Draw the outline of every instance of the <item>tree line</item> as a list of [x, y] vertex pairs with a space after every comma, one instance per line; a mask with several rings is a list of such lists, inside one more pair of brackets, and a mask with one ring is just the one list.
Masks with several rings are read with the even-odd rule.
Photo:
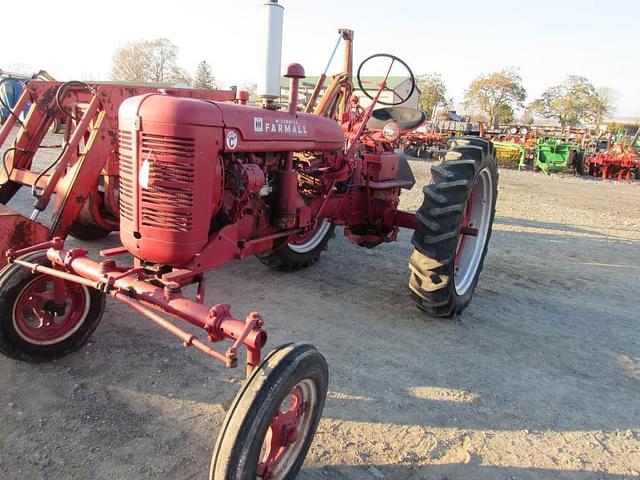
[[191, 77], [187, 71], [177, 64], [179, 48], [167, 38], [130, 42], [116, 51], [113, 59], [111, 71], [111, 78], [118, 81], [162, 83], [178, 84], [183, 83], [192, 85], [197, 88], [215, 89], [217, 84], [208, 61], [201, 61], [197, 66], [195, 75]]
[[[522, 79], [517, 70], [512, 67], [488, 74], [481, 74], [473, 80], [465, 92], [463, 104], [468, 111], [483, 115], [490, 125], [514, 122], [516, 109], [524, 110], [520, 122], [531, 125], [536, 117], [556, 120], [563, 127], [576, 126], [582, 123], [592, 123], [599, 126], [606, 115], [613, 113], [617, 94], [613, 89], [606, 87], [597, 88], [584, 76], [570, 75], [560, 84], [549, 87], [540, 97], [525, 105], [527, 93], [523, 85]], [[417, 76], [417, 83], [421, 92], [420, 99], [421, 108], [429, 113], [438, 105], [452, 106], [453, 100], [446, 97], [446, 86], [440, 74], [435, 73]]]
[[[540, 97], [525, 105], [527, 94], [518, 71], [511, 67], [496, 72], [480, 75], [473, 80], [465, 92], [463, 103], [467, 111], [483, 115], [490, 125], [514, 122], [516, 110], [523, 110], [522, 123], [531, 124], [536, 116], [556, 120], [564, 127], [588, 123], [600, 124], [604, 116], [613, 112], [617, 93], [609, 87], [596, 88], [586, 77], [570, 75], [560, 84], [549, 87]], [[120, 81], [189, 84], [197, 88], [216, 88], [217, 84], [210, 65], [205, 61], [200, 62], [193, 77], [183, 68], [178, 65], [178, 47], [165, 37], [160, 39], [131, 42], [116, 51], [113, 60], [111, 74], [112, 79]], [[445, 83], [440, 73], [418, 75], [416, 79], [420, 92], [420, 107], [429, 114], [439, 105], [452, 108], [453, 99], [448, 97]]]

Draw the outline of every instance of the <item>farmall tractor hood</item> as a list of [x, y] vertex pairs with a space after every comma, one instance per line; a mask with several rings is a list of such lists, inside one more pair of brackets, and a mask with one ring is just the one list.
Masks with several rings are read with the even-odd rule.
[[119, 111], [119, 126], [121, 130], [141, 130], [143, 127], [141, 123], [146, 120], [156, 123], [219, 127], [223, 126], [222, 114], [213, 103], [196, 99], [173, 96], [169, 90], [164, 93], [153, 93], [132, 97], [122, 102]]
[[269, 110], [239, 105], [198, 100], [173, 96], [169, 93], [163, 94], [150, 94], [131, 98], [123, 102], [120, 108], [120, 124], [122, 129], [135, 130], [142, 128], [141, 124], [152, 119], [154, 123], [218, 127], [224, 127], [224, 152], [284, 151], [321, 151], [342, 149], [344, 145], [344, 135], [341, 127], [331, 120], [311, 114], [299, 113], [293, 115], [287, 112]]
[[344, 145], [344, 135], [341, 127], [331, 120], [311, 114], [299, 113], [293, 115], [287, 112], [275, 111], [230, 104], [218, 103], [217, 106], [221, 111], [225, 127], [225, 151], [302, 151], [335, 150], [342, 149]]

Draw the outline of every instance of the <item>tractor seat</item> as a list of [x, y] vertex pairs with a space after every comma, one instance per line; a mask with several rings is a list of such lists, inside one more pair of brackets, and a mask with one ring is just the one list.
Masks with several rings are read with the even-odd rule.
[[426, 119], [425, 113], [415, 109], [395, 106], [396, 107], [387, 107], [373, 110], [372, 115], [367, 124], [367, 127], [374, 130], [382, 130], [386, 124], [392, 121], [398, 124], [401, 131], [406, 131], [415, 129], [424, 123]]

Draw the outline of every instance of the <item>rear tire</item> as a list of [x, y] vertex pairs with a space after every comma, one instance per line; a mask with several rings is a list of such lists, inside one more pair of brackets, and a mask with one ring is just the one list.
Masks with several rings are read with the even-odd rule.
[[575, 153], [574, 162], [574, 166], [575, 174], [581, 176], [585, 175], [585, 152], [583, 151], [578, 151]]
[[433, 316], [450, 318], [461, 312], [469, 304], [477, 283], [487, 250], [495, 214], [498, 177], [494, 146], [489, 141], [478, 138], [462, 138], [453, 142], [442, 163], [432, 168], [432, 183], [424, 187], [424, 201], [417, 213], [417, 226], [412, 239], [414, 249], [409, 262], [410, 275], [409, 287], [418, 307]]
[[[39, 273], [33, 273], [28, 269], [15, 264], [9, 264], [0, 273], [0, 352], [13, 359], [31, 362], [44, 362], [59, 358], [78, 349], [86, 343], [96, 328], [102, 317], [105, 306], [105, 295], [99, 291], [71, 282], [65, 282], [66, 299], [62, 314], [52, 314], [50, 309], [55, 307], [55, 303], [51, 307], [49, 277]], [[41, 265], [50, 265], [44, 252], [37, 252], [23, 257], [24, 260]]]
[[266, 478], [293, 480], [301, 468], [314, 437], [323, 410], [328, 388], [328, 368], [325, 359], [311, 344], [291, 344], [281, 346], [269, 354], [242, 386], [229, 409], [213, 450], [209, 480], [228, 480]]
[[284, 271], [293, 271], [308, 267], [319, 260], [322, 251], [326, 250], [330, 239], [333, 238], [335, 226], [326, 219], [319, 221], [314, 231], [309, 234], [303, 236], [296, 241], [288, 242], [284, 242], [269, 252], [257, 256], [262, 263], [268, 266]]

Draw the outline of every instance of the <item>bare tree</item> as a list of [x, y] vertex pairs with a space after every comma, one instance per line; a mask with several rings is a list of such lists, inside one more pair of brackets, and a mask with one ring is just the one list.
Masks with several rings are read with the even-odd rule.
[[593, 99], [593, 107], [594, 123], [598, 129], [603, 119], [607, 115], [612, 114], [615, 110], [615, 106], [618, 96], [618, 92], [612, 88], [606, 87], [600, 87], [596, 89], [595, 96]]
[[113, 61], [111, 76], [114, 80], [142, 82], [168, 83], [189, 82], [189, 77], [185, 70], [177, 66], [178, 47], [166, 38], [130, 42], [124, 47], [116, 51]]

